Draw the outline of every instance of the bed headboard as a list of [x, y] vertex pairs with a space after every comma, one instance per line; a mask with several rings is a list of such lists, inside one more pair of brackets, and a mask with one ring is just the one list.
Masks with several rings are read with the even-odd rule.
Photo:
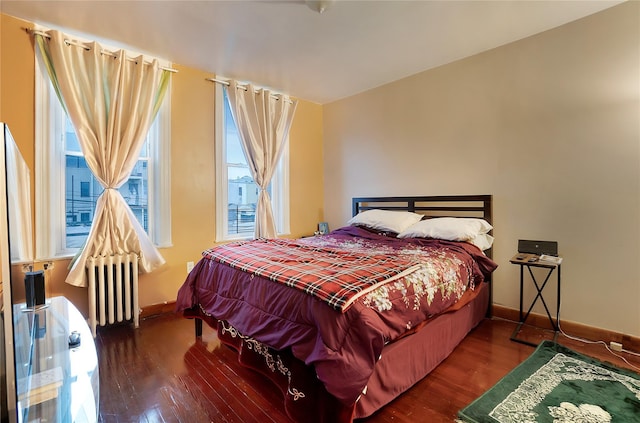
[[379, 209], [416, 212], [431, 217], [473, 217], [482, 218], [492, 224], [492, 195], [451, 195], [449, 196], [411, 196], [389, 197], [365, 197], [353, 198], [352, 203], [353, 216], [362, 211], [373, 209]]
[[[353, 216], [365, 210], [378, 209], [402, 211], [408, 211], [424, 215], [430, 217], [463, 217], [482, 218], [493, 225], [492, 216], [492, 195], [450, 195], [448, 196], [410, 196], [388, 197], [360, 197], [352, 199], [352, 206]], [[488, 257], [493, 258], [493, 251], [491, 247], [490, 249], [484, 252]], [[489, 234], [493, 234], [492, 230]]]

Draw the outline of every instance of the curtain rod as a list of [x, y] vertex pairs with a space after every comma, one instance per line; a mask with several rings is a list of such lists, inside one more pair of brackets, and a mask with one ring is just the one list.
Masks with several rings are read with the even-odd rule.
[[[214, 78], [205, 78], [206, 81], [208, 81], [221, 84], [221, 85], [230, 86], [230, 85], [229, 81], [222, 80]], [[237, 85], [238, 90], [239, 89], [244, 89], [242, 90], [247, 91], [247, 86], [243, 85]], [[271, 93], [271, 97], [276, 99], [279, 100], [280, 98], [279, 96], [272, 94]], [[293, 100], [287, 100], [288, 103], [293, 104]], [[255, 93], [257, 93], [261, 90], [254, 90]]]
[[[222, 80], [214, 78], [205, 78], [205, 80], [217, 83], [228, 86], [230, 85], [229, 81]], [[246, 87], [241, 87], [244, 88], [246, 91]]]
[[[89, 52], [92, 49], [84, 44], [67, 39], [63, 40], [67, 45], [71, 45], [79, 47], [84, 49]], [[36, 30], [25, 28], [27, 32], [29, 32], [35, 35], [40, 35], [46, 38], [50, 39], [51, 37], [50, 35], [44, 32]], [[113, 57], [119, 57], [114, 53], [105, 49], [101, 49], [100, 53], [106, 55]], [[178, 73], [178, 70], [171, 68], [160, 66], [159, 65], [159, 69], [174, 73]], [[127, 60], [137, 63], [137, 62], [134, 58], [126, 57]], [[144, 64], [151, 64], [145, 61]]]

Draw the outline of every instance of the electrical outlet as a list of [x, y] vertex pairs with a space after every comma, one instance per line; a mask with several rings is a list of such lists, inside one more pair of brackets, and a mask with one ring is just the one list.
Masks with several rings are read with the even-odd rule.
[[194, 267], [194, 262], [192, 261], [188, 261], [186, 265], [187, 269], [187, 274], [189, 274]]
[[619, 352], [623, 350], [623, 347], [621, 343], [611, 341], [610, 344], [610, 349], [614, 351], [618, 351]]

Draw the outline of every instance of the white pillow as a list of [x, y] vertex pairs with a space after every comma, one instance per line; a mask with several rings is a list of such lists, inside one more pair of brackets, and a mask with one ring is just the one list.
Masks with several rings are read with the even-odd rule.
[[352, 218], [347, 222], [350, 225], [359, 225], [378, 230], [399, 233], [403, 231], [412, 225], [421, 220], [423, 216], [416, 213], [400, 211], [394, 211], [375, 209], [363, 211]]
[[480, 234], [475, 237], [469, 240], [468, 242], [476, 246], [481, 250], [483, 251], [487, 250], [491, 248], [494, 240], [494, 237], [488, 234]]
[[442, 218], [434, 218], [421, 221], [416, 223], [399, 234], [398, 238], [412, 238], [419, 237], [458, 241], [468, 241], [479, 235], [488, 233], [493, 227], [483, 219], [469, 218], [444, 217]]

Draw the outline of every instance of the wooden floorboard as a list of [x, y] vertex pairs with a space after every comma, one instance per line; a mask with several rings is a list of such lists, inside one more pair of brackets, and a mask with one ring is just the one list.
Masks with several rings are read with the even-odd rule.
[[[196, 340], [192, 321], [170, 313], [142, 320], [138, 329], [133, 329], [130, 324], [99, 328], [96, 340], [100, 365], [100, 423], [140, 422], [215, 423], [291, 423], [283, 409], [281, 392], [260, 375], [237, 364], [235, 352], [220, 344], [214, 331], [205, 325], [203, 338]], [[453, 422], [457, 412], [483, 393], [533, 352], [532, 347], [509, 340], [516, 323], [504, 320], [485, 319], [435, 371], [397, 399], [369, 418], [359, 420], [358, 423], [382, 423]], [[587, 344], [560, 336], [557, 341], [575, 350], [625, 368], [631, 367], [607, 351], [604, 346]], [[525, 327], [520, 337], [535, 342], [552, 338], [551, 332]], [[640, 368], [640, 357], [622, 353], [634, 365]]]

